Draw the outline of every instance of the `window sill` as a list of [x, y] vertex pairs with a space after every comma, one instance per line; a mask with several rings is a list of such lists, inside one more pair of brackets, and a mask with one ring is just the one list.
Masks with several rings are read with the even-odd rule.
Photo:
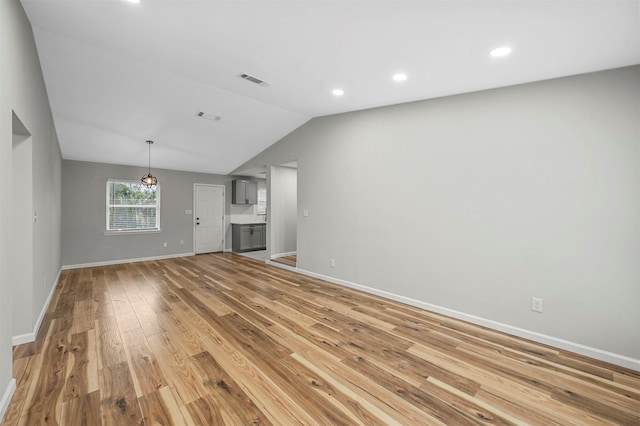
[[149, 230], [134, 230], [112, 231], [105, 231], [104, 234], [106, 236], [127, 235], [145, 234], [162, 233], [161, 229], [153, 229]]

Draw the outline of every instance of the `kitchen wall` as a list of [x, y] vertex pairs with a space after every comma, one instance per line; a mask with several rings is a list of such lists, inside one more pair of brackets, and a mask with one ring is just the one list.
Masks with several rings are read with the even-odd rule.
[[[252, 205], [230, 204], [230, 223], [242, 224], [253, 223], [266, 222], [266, 214], [259, 214], [258, 207], [257, 205]], [[243, 179], [256, 181], [258, 185], [258, 191], [262, 191], [266, 190], [266, 180], [262, 179], [248, 178], [247, 177], [243, 178], [238, 177], [238, 179]]]
[[[60, 268], [61, 190], [61, 155], [31, 27], [18, 0], [2, 0], [0, 4], [0, 123], [0, 419], [4, 413], [15, 388], [15, 382], [12, 378], [12, 345], [14, 341], [26, 341], [33, 338], [49, 297], [53, 291]], [[15, 200], [26, 206], [26, 210], [14, 209]], [[37, 214], [37, 221], [33, 217], [34, 210]]]
[[283, 167], [271, 167], [269, 180], [271, 189], [269, 199], [270, 213], [271, 211], [269, 229], [270, 241], [268, 244], [270, 257], [296, 252], [297, 246], [297, 171], [295, 168]]
[[[624, 365], [640, 369], [640, 107], [640, 66], [625, 68], [331, 116], [315, 118], [237, 169], [236, 173], [263, 165], [271, 166], [298, 159], [298, 267], [307, 272], [515, 334]], [[544, 299], [544, 313], [536, 313], [530, 309], [532, 295]], [[307, 208], [309, 217], [300, 215]]]
[[[146, 168], [68, 160], [64, 160], [62, 170], [62, 199], [63, 203], [62, 230], [62, 264], [68, 266], [119, 261], [151, 257], [170, 256], [193, 253], [193, 214], [185, 214], [185, 210], [193, 210], [193, 183], [225, 185], [225, 213], [227, 220], [225, 238], [225, 247], [231, 249], [231, 233], [228, 219], [231, 213], [231, 177], [227, 176], [152, 168], [152, 173], [158, 177], [161, 187], [161, 233], [104, 236], [106, 216], [105, 203], [106, 179], [111, 178], [130, 180], [137, 180], [146, 173]], [[167, 242], [167, 248], [163, 247], [163, 242]]]

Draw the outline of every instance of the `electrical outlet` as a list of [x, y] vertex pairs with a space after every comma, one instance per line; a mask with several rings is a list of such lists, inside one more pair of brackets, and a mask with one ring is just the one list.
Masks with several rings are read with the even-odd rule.
[[164, 246], [165, 248], [168, 246], [167, 242], [164, 242], [163, 244], [163, 248]]
[[309, 211], [306, 209], [304, 209], [303, 212], [303, 217], [308, 217], [309, 215]]
[[330, 260], [330, 265], [333, 269], [335, 266], [335, 261], [332, 257]]
[[531, 300], [531, 309], [532, 311], [542, 313], [543, 311], [543, 299], [534, 297], [532, 297]]

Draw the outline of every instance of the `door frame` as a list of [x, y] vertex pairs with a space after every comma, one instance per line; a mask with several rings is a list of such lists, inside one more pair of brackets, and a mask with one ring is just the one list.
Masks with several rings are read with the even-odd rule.
[[[294, 162], [270, 166], [268, 172], [267, 195], [267, 204], [269, 212], [268, 221], [267, 238], [268, 256], [271, 261], [279, 257], [297, 254], [298, 250], [298, 244], [299, 214], [298, 187], [299, 177], [298, 173], [297, 160], [293, 160], [297, 163], [295, 167], [288, 165]], [[282, 200], [281, 187], [282, 180], [272, 178], [276, 169], [294, 169], [296, 174], [295, 180], [296, 184], [296, 219], [295, 223], [296, 235], [296, 244], [295, 251], [284, 252], [281, 250], [275, 250], [276, 240], [279, 240], [283, 231], [278, 225], [278, 220], [282, 215], [284, 210], [279, 202], [274, 201], [274, 194], [277, 201]]]
[[195, 256], [196, 253], [196, 222], [194, 218], [196, 213], [196, 186], [214, 187], [222, 188], [223, 223], [222, 230], [222, 252], [224, 253], [226, 249], [226, 230], [227, 226], [226, 219], [226, 185], [216, 184], [194, 183], [193, 186], [193, 198], [192, 221], [193, 246], [192, 250]]

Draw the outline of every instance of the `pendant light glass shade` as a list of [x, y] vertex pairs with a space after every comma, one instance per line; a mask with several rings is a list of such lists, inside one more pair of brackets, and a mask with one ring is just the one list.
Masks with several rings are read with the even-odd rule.
[[149, 164], [148, 173], [147, 175], [142, 177], [141, 180], [142, 184], [148, 188], [157, 185], [158, 181], [158, 179], [151, 174], [150, 169], [150, 152], [151, 144], [153, 144], [153, 141], [149, 140], [145, 141], [149, 146]]

